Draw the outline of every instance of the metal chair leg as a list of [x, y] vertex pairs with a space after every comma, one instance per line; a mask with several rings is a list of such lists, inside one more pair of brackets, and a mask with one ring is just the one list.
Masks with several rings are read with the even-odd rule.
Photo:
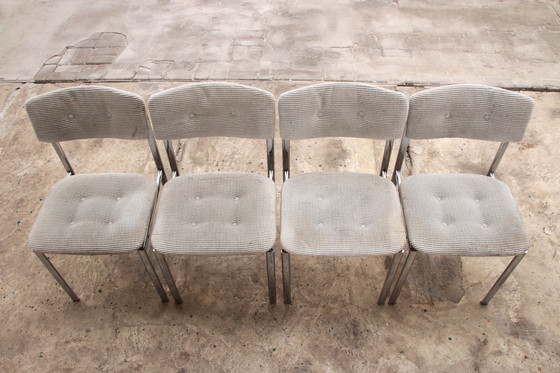
[[275, 264], [275, 258], [274, 247], [266, 253], [267, 271], [269, 302], [271, 304], [276, 304], [276, 287]]
[[404, 283], [410, 271], [412, 265], [417, 254], [417, 252], [411, 248], [409, 252], [396, 284], [390, 297], [388, 304], [392, 305], [396, 304], [396, 301], [402, 289]]
[[402, 259], [404, 253], [404, 249], [402, 251], [394, 255], [392, 259], [391, 265], [385, 279], [385, 281], [378, 299], [377, 304], [382, 305], [384, 304], [388, 294], [391, 286], [394, 282], [398, 267]]
[[285, 304], [291, 304], [291, 278], [290, 259], [290, 255], [287, 251], [282, 250], [281, 256], [282, 262], [283, 287], [283, 295]]
[[182, 304], [183, 301], [176, 286], [175, 282], [170, 270], [167, 262], [163, 254], [157, 253], [159, 252], [154, 251], [157, 262], [161, 270], [176, 304]]
[[163, 302], [168, 302], [169, 298], [165, 292], [161, 283], [149, 258], [149, 257], [144, 249], [140, 249], [138, 252], [141, 259], [152, 281], [154, 286], [160, 297]]
[[72, 300], [72, 301], [77, 302], [81, 299], [77, 296], [74, 292], [58, 271], [49, 260], [44, 253], [35, 252], [35, 253], [39, 259], [45, 266], [56, 280], [59, 284], [65, 291]]
[[516, 255], [500, 276], [496, 282], [481, 302], [480, 301], [481, 305], [487, 305], [494, 296], [499, 289], [507, 279], [523, 258], [527, 253]]

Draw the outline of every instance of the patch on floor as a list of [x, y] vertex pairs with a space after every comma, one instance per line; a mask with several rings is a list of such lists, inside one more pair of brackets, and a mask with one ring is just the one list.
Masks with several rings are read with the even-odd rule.
[[55, 81], [98, 80], [103, 78], [107, 72], [110, 66], [128, 45], [127, 39], [124, 34], [113, 32], [99, 32], [93, 34], [88, 38], [79, 42], [75, 45], [68, 46], [59, 54], [52, 57], [45, 62], [34, 78], [35, 82]]

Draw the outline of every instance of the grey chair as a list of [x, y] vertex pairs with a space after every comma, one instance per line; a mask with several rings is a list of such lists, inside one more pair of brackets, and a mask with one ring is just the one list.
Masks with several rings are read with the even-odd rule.
[[[521, 94], [494, 87], [463, 84], [430, 89], [411, 96], [406, 132], [401, 145], [393, 176], [398, 185], [407, 228], [410, 250], [389, 301], [390, 305], [395, 303], [418, 252], [431, 255], [486, 256], [515, 256], [511, 262], [482, 301], [486, 306], [526, 253], [530, 244], [524, 225], [511, 192], [507, 185], [495, 178], [495, 171], [510, 141], [522, 140], [532, 112], [533, 99]], [[409, 139], [435, 139], [440, 138], [462, 138], [502, 142], [486, 176], [469, 174], [421, 174], [401, 178], [400, 174]]]
[[[51, 142], [69, 176], [55, 184], [39, 213], [29, 237], [29, 245], [73, 301], [79, 301], [78, 297], [53, 265], [46, 254], [77, 254], [90, 255], [138, 252], [162, 301], [167, 302], [168, 298], [156, 274], [146, 251], [152, 214], [156, 202], [159, 186], [165, 179], [163, 168], [147, 116], [145, 104], [142, 98], [138, 95], [107, 87], [83, 86], [63, 89], [37, 96], [27, 101], [26, 108], [37, 137], [42, 142]], [[144, 175], [116, 173], [76, 175], [59, 142], [91, 138], [110, 138], [148, 141], [157, 169], [157, 180]]]
[[[167, 255], [221, 256], [225, 255], [266, 254], [269, 300], [272, 305], [276, 300], [274, 257], [273, 247], [276, 235], [274, 164], [275, 101], [273, 95], [261, 89], [235, 84], [214, 82], [185, 85], [155, 94], [148, 101], [156, 138], [164, 141], [172, 171], [172, 178], [163, 189], [152, 236], [153, 248], [176, 303], [181, 304], [182, 300], [166, 260]], [[181, 176], [170, 140], [184, 138], [209, 137], [213, 136], [258, 139], [266, 139], [268, 177], [247, 172], [216, 172], [192, 173]]]
[[[350, 83], [323, 83], [289, 91], [279, 97], [280, 132], [283, 143], [283, 166], [284, 182], [282, 190], [280, 243], [282, 247], [283, 296], [285, 304], [291, 303], [291, 277], [290, 254], [321, 256], [358, 256], [391, 255], [393, 259], [378, 299], [378, 304], [384, 304], [406, 244], [405, 227], [396, 187], [386, 176], [394, 139], [402, 137], [407, 114], [407, 100], [403, 94], [370, 85]], [[290, 141], [322, 137], [348, 137], [386, 140], [380, 175], [344, 172], [321, 172], [301, 174], [290, 178]]]

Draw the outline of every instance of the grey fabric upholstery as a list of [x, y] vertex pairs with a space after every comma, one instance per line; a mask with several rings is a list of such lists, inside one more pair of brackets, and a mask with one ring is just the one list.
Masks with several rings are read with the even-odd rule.
[[282, 138], [289, 140], [324, 137], [350, 137], [380, 139], [396, 139], [402, 136], [407, 115], [407, 98], [401, 93], [370, 85], [354, 83], [337, 83], [318, 84], [289, 91], [282, 94], [279, 99], [280, 133]]
[[229, 255], [263, 253], [271, 249], [276, 238], [275, 195], [275, 186], [273, 181], [260, 175], [247, 173], [201, 173], [189, 174], [175, 178], [168, 182], [163, 189], [159, 204], [156, 221], [151, 238], [154, 250], [163, 254], [216, 255]]
[[406, 238], [403, 217], [396, 188], [389, 180], [375, 175], [339, 172], [323, 172], [298, 175], [285, 181], [282, 192], [282, 215], [281, 244], [283, 249], [291, 253], [310, 255], [345, 256], [388, 255], [397, 253], [405, 248]]
[[148, 121], [144, 102], [141, 96], [109, 87], [89, 86], [81, 86], [62, 89], [34, 97], [26, 102], [26, 109], [30, 118], [37, 137], [40, 141], [49, 142], [57, 142], [80, 139], [95, 138], [148, 139], [150, 127]]
[[151, 96], [148, 103], [156, 138], [161, 139], [174, 139], [198, 137], [220, 136], [265, 139], [274, 137], [275, 127], [275, 103], [274, 96], [269, 92], [256, 88], [237, 84], [217, 82], [199, 83], [186, 85], [164, 91]]
[[488, 86], [461, 84], [430, 89], [417, 93], [410, 98], [410, 104], [406, 136], [413, 139], [454, 138], [465, 138], [505, 142], [518, 141], [522, 139], [533, 109], [533, 100], [528, 96], [498, 88]]
[[513, 197], [507, 185], [501, 181], [482, 175], [456, 174], [421, 174], [404, 178], [400, 188], [400, 193], [411, 247], [422, 253], [469, 256], [501, 256], [522, 254], [530, 246], [528, 237]]
[[127, 174], [85, 174], [68, 177], [58, 182], [52, 189], [41, 210], [29, 236], [29, 244], [33, 251], [51, 253], [78, 254], [104, 254], [128, 252], [142, 248], [148, 230], [152, 208], [156, 198], [157, 186], [154, 180], [143, 175]]

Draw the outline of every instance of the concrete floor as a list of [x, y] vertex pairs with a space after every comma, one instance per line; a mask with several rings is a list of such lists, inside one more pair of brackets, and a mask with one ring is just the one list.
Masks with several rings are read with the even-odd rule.
[[[262, 372], [347, 372], [560, 372], [560, 320], [556, 314], [560, 290], [558, 243], [559, 189], [560, 92], [559, 44], [560, 6], [557, 1], [444, 2], [440, 1], [334, 1], [315, 3], [300, 1], [245, 2], [234, 5], [220, 1], [206, 2], [153, 1], [133, 2], [44, 0], [0, 3], [0, 57], [0, 211], [0, 372], [177, 372], [205, 371]], [[87, 257], [52, 255], [52, 260], [82, 299], [74, 304], [28, 248], [27, 237], [48, 190], [66, 174], [51, 146], [37, 142], [23, 106], [30, 97], [63, 87], [90, 82], [135, 92], [147, 99], [152, 94], [191, 80], [228, 80], [267, 89], [275, 95], [294, 88], [326, 80], [351, 80], [371, 82], [411, 95], [429, 85], [470, 82], [522, 89], [537, 102], [524, 140], [510, 146], [496, 175], [511, 187], [534, 246], [487, 308], [478, 304], [508, 262], [509, 258], [418, 258], [396, 306], [375, 305], [388, 265], [383, 258], [321, 258], [292, 256], [293, 305], [282, 305], [280, 261], [277, 255], [278, 305], [268, 306], [264, 257], [174, 258], [170, 263], [185, 304], [162, 304], [137, 255]], [[383, 144], [354, 138], [293, 142], [293, 172], [332, 171], [378, 172]], [[204, 139], [175, 144], [184, 172], [243, 170], [265, 174], [264, 145], [254, 141]], [[412, 141], [405, 174], [459, 171], [484, 174], [497, 146], [470, 140]], [[78, 172], [125, 171], [156, 175], [149, 151], [145, 143], [95, 140], [63, 144]], [[276, 170], [280, 176], [281, 157], [277, 135]], [[282, 181], [276, 181], [279, 200]]]
[[445, 1], [438, 0], [323, 0], [319, 2], [295, 0], [250, 0], [239, 2], [216, 0], [144, 0], [140, 1], [84, 0], [29, 0], [17, 2], [0, 1], [0, 33], [2, 37], [0, 78], [6, 81], [24, 82], [37, 81], [115, 81], [236, 79], [249, 80], [329, 80], [362, 81], [394, 85], [414, 84], [421, 85], [461, 83], [478, 83], [506, 87], [541, 89], [560, 89], [560, 2], [552, 0]]
[[[199, 258], [172, 258], [172, 268], [185, 301], [183, 305], [161, 303], [137, 255], [89, 257], [53, 255], [53, 261], [83, 300], [73, 304], [26, 245], [27, 236], [49, 188], [65, 174], [51, 146], [36, 141], [22, 104], [30, 97], [65, 85], [1, 85], [3, 106], [1, 141], [2, 194], [0, 200], [5, 217], [0, 227], [2, 279], [0, 305], [3, 329], [0, 335], [0, 371], [215, 371], [377, 371], [381, 372], [508, 371], [559, 371], [560, 327], [556, 309], [560, 288], [557, 224], [560, 209], [558, 160], [559, 150], [553, 145], [560, 135], [560, 93], [524, 92], [536, 100], [536, 108], [524, 141], [509, 147], [497, 176], [510, 185], [534, 243], [530, 252], [487, 308], [478, 303], [507, 263], [507, 258], [419, 258], [396, 306], [377, 306], [375, 302], [385, 274], [384, 258], [321, 258], [293, 256], [293, 305], [267, 305], [264, 257]], [[378, 167], [383, 145], [364, 140], [326, 140], [293, 142], [294, 173], [322, 170], [374, 172]], [[205, 139], [186, 143], [179, 150], [184, 171], [245, 170], [264, 173], [264, 145], [250, 141]], [[489, 163], [496, 146], [480, 142], [442, 140], [438, 142], [412, 142], [407, 173], [458, 171], [482, 173]], [[67, 144], [67, 150], [79, 172], [129, 171], [151, 175], [155, 170], [145, 144], [108, 141], [94, 140]], [[110, 85], [146, 96], [176, 84], [164, 82], [115, 84]], [[283, 82], [251, 82], [277, 95], [297, 85]], [[400, 88], [408, 95], [420, 89]], [[279, 274], [277, 291], [281, 294], [281, 278]]]

